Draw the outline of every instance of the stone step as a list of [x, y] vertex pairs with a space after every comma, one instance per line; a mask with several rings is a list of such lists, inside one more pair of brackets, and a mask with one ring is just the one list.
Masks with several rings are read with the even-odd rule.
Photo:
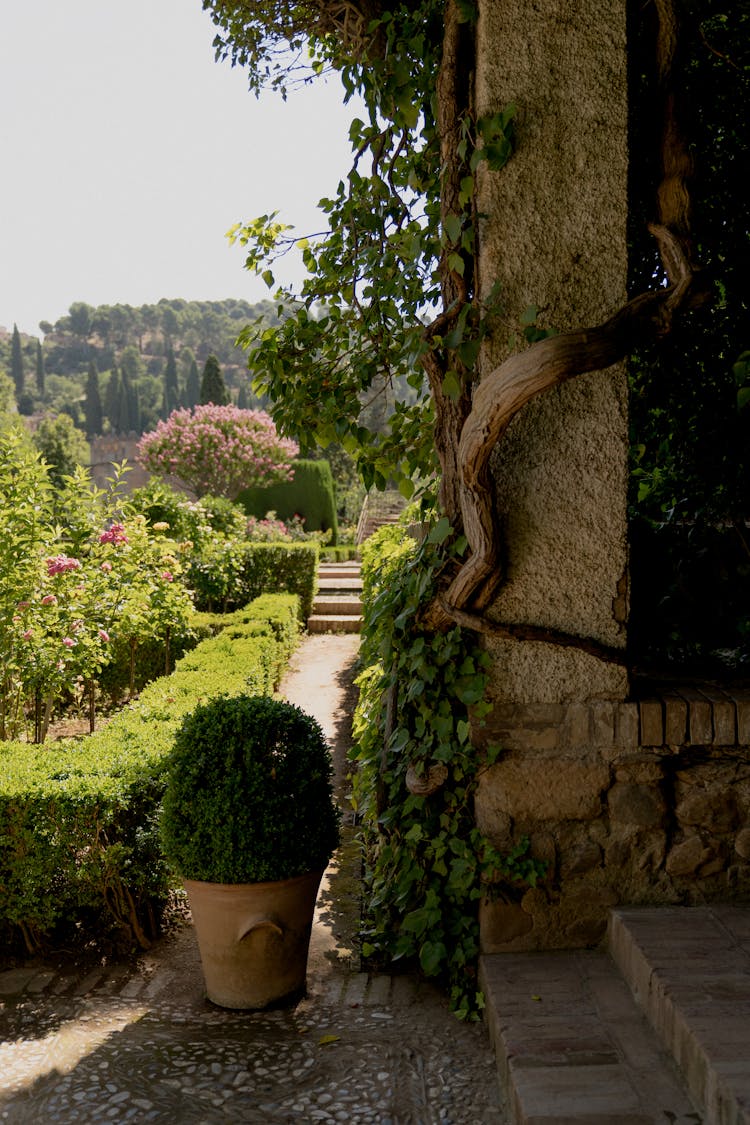
[[324, 563], [319, 565], [318, 575], [319, 579], [324, 578], [353, 577], [359, 577], [361, 573], [361, 567], [359, 563], [327, 564]]
[[313, 615], [354, 615], [361, 616], [362, 610], [362, 604], [360, 598], [355, 596], [317, 596], [313, 603]]
[[361, 633], [362, 617], [349, 614], [314, 614], [308, 618], [307, 627], [309, 633]]
[[707, 907], [648, 907], [615, 909], [610, 916], [609, 941], [611, 952], [631, 991], [680, 1067], [694, 1099], [711, 1125], [750, 1125], [750, 906], [720, 905]]
[[351, 577], [326, 577], [318, 579], [318, 589], [322, 592], [331, 592], [348, 591], [359, 592], [362, 588], [362, 583], [361, 578], [353, 576]]
[[480, 963], [480, 985], [486, 995], [486, 1018], [506, 1094], [510, 1125], [667, 1125], [696, 1125], [701, 1120], [674, 1062], [640, 1010], [609, 955], [597, 950], [544, 953], [507, 953], [484, 955]]

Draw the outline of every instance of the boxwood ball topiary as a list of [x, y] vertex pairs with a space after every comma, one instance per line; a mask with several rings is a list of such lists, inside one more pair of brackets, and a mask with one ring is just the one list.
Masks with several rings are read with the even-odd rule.
[[161, 831], [165, 856], [184, 879], [223, 883], [274, 882], [325, 867], [338, 844], [340, 814], [333, 800], [330, 753], [318, 722], [293, 705], [264, 696], [219, 697], [197, 707], [185, 720], [175, 736], [162, 812]]

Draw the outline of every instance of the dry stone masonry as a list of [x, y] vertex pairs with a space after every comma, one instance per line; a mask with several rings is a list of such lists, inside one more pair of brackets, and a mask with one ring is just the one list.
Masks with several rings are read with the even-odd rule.
[[524, 891], [500, 884], [498, 897], [482, 904], [482, 944], [486, 952], [595, 945], [604, 935], [609, 909], [618, 904], [696, 904], [747, 897], [750, 892], [750, 692], [725, 693], [688, 688], [638, 702], [593, 701], [575, 704], [500, 704], [474, 735], [482, 746], [501, 745], [504, 753], [481, 777], [476, 803], [477, 823], [499, 847], [508, 848], [527, 835], [534, 854], [548, 863], [547, 877], [539, 887]]

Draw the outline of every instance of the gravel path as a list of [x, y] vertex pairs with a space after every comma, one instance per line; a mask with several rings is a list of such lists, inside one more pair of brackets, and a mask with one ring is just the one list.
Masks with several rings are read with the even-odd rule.
[[[0, 1122], [91, 1125], [122, 1122], [206, 1125], [222, 1122], [274, 1123], [339, 1122], [390, 1125], [501, 1125], [505, 1121], [493, 1057], [484, 1027], [456, 1022], [440, 992], [416, 977], [361, 973], [356, 950], [358, 915], [358, 859], [350, 827], [345, 834], [345, 844], [323, 882], [313, 931], [306, 998], [292, 1008], [256, 1013], [225, 1011], [206, 1002], [192, 927], [186, 925], [132, 965], [111, 965], [86, 972], [57, 971], [41, 962], [0, 973]], [[345, 789], [345, 761], [354, 691], [351, 681], [358, 649], [358, 636], [326, 635], [305, 638], [283, 687], [283, 695], [317, 717], [332, 745], [338, 789]]]

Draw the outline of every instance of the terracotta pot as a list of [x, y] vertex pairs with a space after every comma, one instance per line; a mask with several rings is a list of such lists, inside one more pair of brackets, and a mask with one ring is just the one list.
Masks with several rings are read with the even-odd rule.
[[304, 991], [309, 943], [316, 898], [323, 872], [319, 870], [283, 881], [248, 884], [221, 884], [184, 880], [197, 937], [208, 997], [214, 1004], [235, 1009], [259, 1009]]

